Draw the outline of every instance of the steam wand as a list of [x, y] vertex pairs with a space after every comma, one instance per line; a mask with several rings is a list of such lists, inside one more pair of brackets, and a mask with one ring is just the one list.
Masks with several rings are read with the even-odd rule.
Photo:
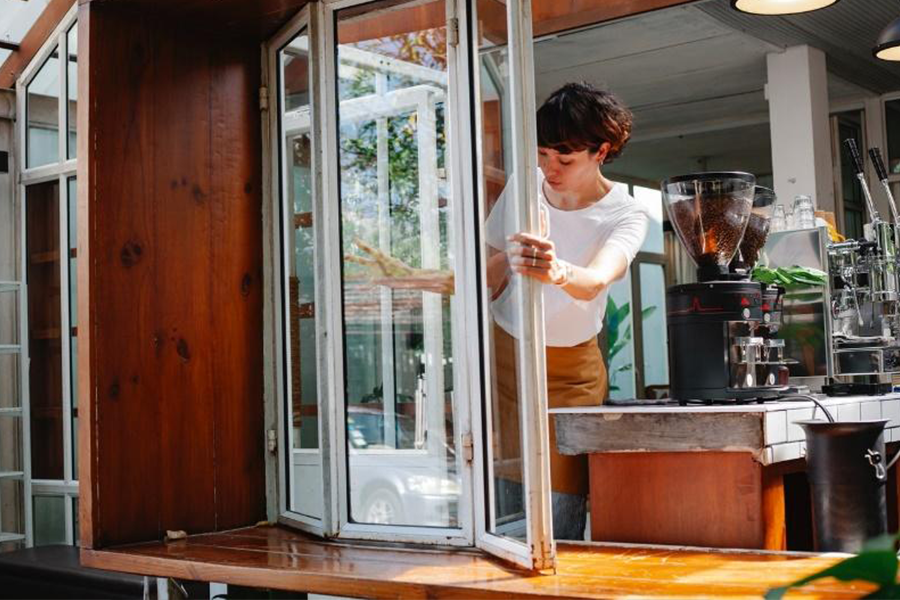
[[900, 228], [900, 214], [889, 184], [888, 177], [882, 157], [880, 149], [875, 146], [868, 151], [878, 178], [882, 184], [889, 201], [890, 208], [893, 218], [895, 227]]

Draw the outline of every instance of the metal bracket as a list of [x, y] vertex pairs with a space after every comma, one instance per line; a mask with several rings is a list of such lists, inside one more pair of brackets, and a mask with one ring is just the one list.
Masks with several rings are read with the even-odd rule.
[[261, 86], [259, 89], [259, 103], [261, 111], [267, 111], [269, 108], [269, 90], [267, 86]]
[[267, 431], [267, 449], [269, 453], [274, 454], [277, 452], [277, 433], [275, 429], [271, 429]]
[[473, 463], [474, 457], [474, 446], [473, 437], [471, 432], [462, 435], [462, 441], [463, 457], [465, 464], [469, 465]]

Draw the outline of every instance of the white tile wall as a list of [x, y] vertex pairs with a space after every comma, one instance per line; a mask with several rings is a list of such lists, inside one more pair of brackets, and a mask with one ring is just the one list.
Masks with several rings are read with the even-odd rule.
[[813, 417], [813, 408], [803, 408], [801, 409], [794, 409], [787, 411], [787, 440], [792, 442], [805, 440], [805, 434], [802, 428], [794, 423], [801, 420], [811, 420]]
[[765, 413], [765, 441], [766, 445], [771, 445], [783, 443], [787, 441], [787, 411], [774, 411]]
[[881, 413], [881, 401], [873, 401], [871, 402], [865, 402], [860, 405], [861, 420], [865, 421], [868, 420], [878, 420], [882, 418]]
[[781, 462], [800, 458], [801, 442], [791, 442], [773, 446], [773, 454], [774, 462]]
[[838, 406], [836, 419], [840, 421], [853, 422], [857, 422], [861, 420], [860, 404], [855, 403], [853, 404], [847, 404]]
[[892, 421], [888, 423], [888, 427], [895, 427], [900, 426], [900, 399], [893, 400], [888, 400], [883, 402], [882, 413], [883, 418], [889, 419]]

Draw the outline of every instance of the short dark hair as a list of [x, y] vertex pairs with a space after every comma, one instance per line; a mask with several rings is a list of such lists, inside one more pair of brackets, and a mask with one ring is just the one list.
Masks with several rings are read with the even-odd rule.
[[588, 150], [593, 153], [598, 151], [603, 143], [609, 142], [610, 146], [605, 162], [609, 163], [620, 155], [631, 136], [633, 117], [631, 111], [612, 93], [598, 89], [587, 83], [567, 83], [551, 94], [537, 112], [537, 134], [539, 146], [552, 149], [564, 154]]

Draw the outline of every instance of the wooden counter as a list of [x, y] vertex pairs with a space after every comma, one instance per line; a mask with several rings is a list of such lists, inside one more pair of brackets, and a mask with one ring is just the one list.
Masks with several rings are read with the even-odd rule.
[[[808, 400], [744, 405], [702, 406], [607, 406], [577, 409], [554, 409], [558, 447], [563, 454], [589, 454], [592, 539], [598, 541], [694, 545], [726, 548], [811, 549], [811, 519], [805, 475], [805, 444], [803, 431], [794, 421], [826, 417]], [[884, 437], [892, 449], [900, 439], [900, 393], [876, 397], [823, 398], [822, 402], [838, 420], [853, 421], [890, 418]], [[896, 528], [896, 477], [892, 474], [888, 490], [890, 521]]]
[[[99, 551], [82, 550], [82, 561], [85, 565], [152, 575], [221, 582], [230, 584], [364, 598], [501, 598], [760, 597], [770, 588], [787, 583], [836, 563], [841, 556], [748, 552], [719, 552], [698, 549], [633, 547], [559, 543], [556, 574], [541, 575], [515, 570], [475, 550], [449, 552], [445, 550], [363, 546], [326, 542], [279, 527], [254, 527], [216, 534], [199, 535], [168, 544], [157, 542]], [[840, 583], [828, 578], [801, 589], [803, 597], [859, 598], [874, 590], [874, 586], [861, 583]]]

